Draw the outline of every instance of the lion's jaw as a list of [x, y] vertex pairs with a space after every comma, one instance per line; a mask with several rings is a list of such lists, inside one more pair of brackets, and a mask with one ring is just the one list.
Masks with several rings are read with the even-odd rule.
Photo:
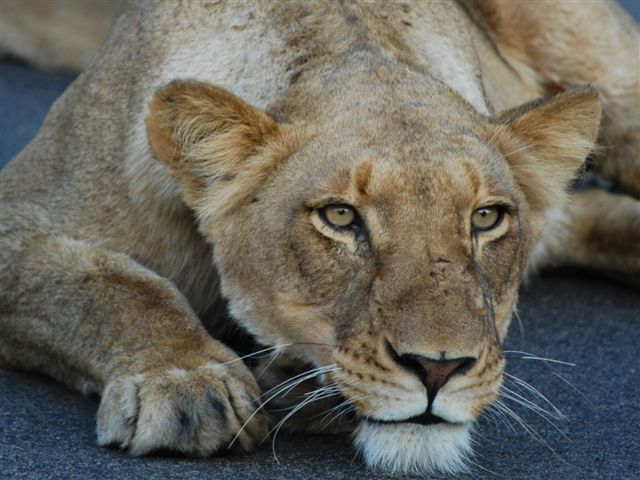
[[[354, 437], [356, 447], [371, 468], [400, 473], [427, 473], [463, 471], [471, 451], [470, 434], [473, 424], [485, 407], [494, 400], [501, 385], [505, 363], [499, 344], [488, 339], [481, 345], [479, 355], [473, 366], [465, 374], [452, 377], [430, 401], [426, 386], [413, 374], [389, 360], [390, 355], [379, 355], [385, 350], [380, 343], [370, 338], [371, 349], [360, 349], [342, 345], [334, 354], [336, 369], [329, 374], [331, 384], [338, 386], [345, 397], [351, 400], [353, 409], [360, 418]], [[363, 335], [350, 345], [362, 343]]]

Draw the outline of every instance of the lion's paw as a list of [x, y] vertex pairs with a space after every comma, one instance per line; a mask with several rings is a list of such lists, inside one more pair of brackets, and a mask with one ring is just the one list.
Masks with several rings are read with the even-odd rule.
[[128, 450], [132, 455], [142, 455], [158, 450], [178, 451], [188, 455], [205, 456], [227, 448], [237, 434], [234, 444], [247, 451], [268, 434], [266, 417], [260, 412], [255, 414], [259, 389], [255, 383], [230, 374], [224, 366], [211, 363], [189, 370], [177, 368], [160, 369], [119, 377], [108, 384], [103, 393], [97, 417], [97, 435], [100, 446], [115, 445]]

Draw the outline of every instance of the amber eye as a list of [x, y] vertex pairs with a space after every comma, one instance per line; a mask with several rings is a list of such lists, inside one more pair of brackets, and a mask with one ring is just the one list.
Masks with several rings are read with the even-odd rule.
[[472, 214], [472, 226], [475, 231], [486, 231], [497, 227], [502, 221], [504, 211], [502, 207], [498, 206], [491, 206], [487, 207], [484, 207], [477, 210]]
[[321, 214], [328, 223], [332, 226], [339, 228], [347, 227], [353, 224], [357, 217], [355, 209], [347, 205], [329, 205], [320, 210]]

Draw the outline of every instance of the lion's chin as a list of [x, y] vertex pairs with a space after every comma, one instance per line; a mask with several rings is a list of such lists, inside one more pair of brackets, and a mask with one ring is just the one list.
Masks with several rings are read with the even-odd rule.
[[355, 445], [370, 468], [388, 472], [427, 475], [437, 473], [458, 473], [467, 470], [466, 461], [471, 453], [470, 432], [470, 424], [451, 424], [445, 423], [427, 426], [411, 423], [380, 424], [362, 420], [355, 433]]

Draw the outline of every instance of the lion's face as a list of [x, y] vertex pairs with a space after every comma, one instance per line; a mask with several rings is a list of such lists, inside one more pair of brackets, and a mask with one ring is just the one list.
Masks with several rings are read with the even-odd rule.
[[[381, 134], [376, 144], [361, 145], [361, 137], [350, 137], [351, 146], [330, 134], [341, 129], [339, 125], [300, 146], [255, 195], [256, 200], [238, 214], [238, 228], [230, 228], [216, 254], [236, 316], [266, 344], [321, 343], [289, 349], [314, 365], [337, 365], [325, 377], [339, 387], [342, 395], [351, 400], [361, 421], [357, 442], [374, 463], [404, 462], [417, 456], [437, 464], [447, 450], [449, 459], [456, 450], [466, 448], [468, 426], [497, 394], [504, 364], [499, 343], [507, 330], [525, 257], [530, 247], [530, 225], [522, 223], [519, 211], [526, 207], [506, 163], [477, 136], [445, 129], [433, 133], [416, 124], [413, 131], [404, 129], [402, 136]], [[496, 220], [481, 227], [473, 225], [482, 208]], [[435, 134], [447, 139], [448, 146], [433, 144]], [[323, 143], [341, 146], [330, 153]], [[443, 453], [431, 449], [434, 440]], [[424, 441], [407, 441], [417, 435]]]
[[[498, 393], [505, 363], [500, 349], [515, 305], [520, 276], [543, 225], [545, 212], [562, 198], [564, 186], [588, 151], [578, 140], [589, 145], [596, 133], [600, 107], [590, 90], [537, 108], [530, 107], [491, 122], [481, 118], [454, 99], [452, 109], [438, 111], [438, 120], [415, 106], [422, 98], [380, 107], [368, 106], [366, 118], [335, 114], [312, 126], [278, 126], [272, 119], [217, 88], [188, 82], [169, 85], [156, 95], [148, 122], [151, 142], [158, 157], [168, 166], [199, 217], [201, 230], [212, 240], [223, 289], [235, 318], [267, 345], [288, 345], [287, 352], [323, 368], [323, 381], [330, 383], [351, 403], [360, 421], [355, 440], [369, 464], [402, 471], [453, 470], [460, 468], [469, 447], [469, 426]], [[524, 147], [532, 142], [546, 141], [535, 157]], [[574, 123], [571, 142], [554, 138], [554, 131], [565, 137]], [[554, 169], [557, 159], [572, 158]], [[552, 170], [558, 178], [544, 181]]]

